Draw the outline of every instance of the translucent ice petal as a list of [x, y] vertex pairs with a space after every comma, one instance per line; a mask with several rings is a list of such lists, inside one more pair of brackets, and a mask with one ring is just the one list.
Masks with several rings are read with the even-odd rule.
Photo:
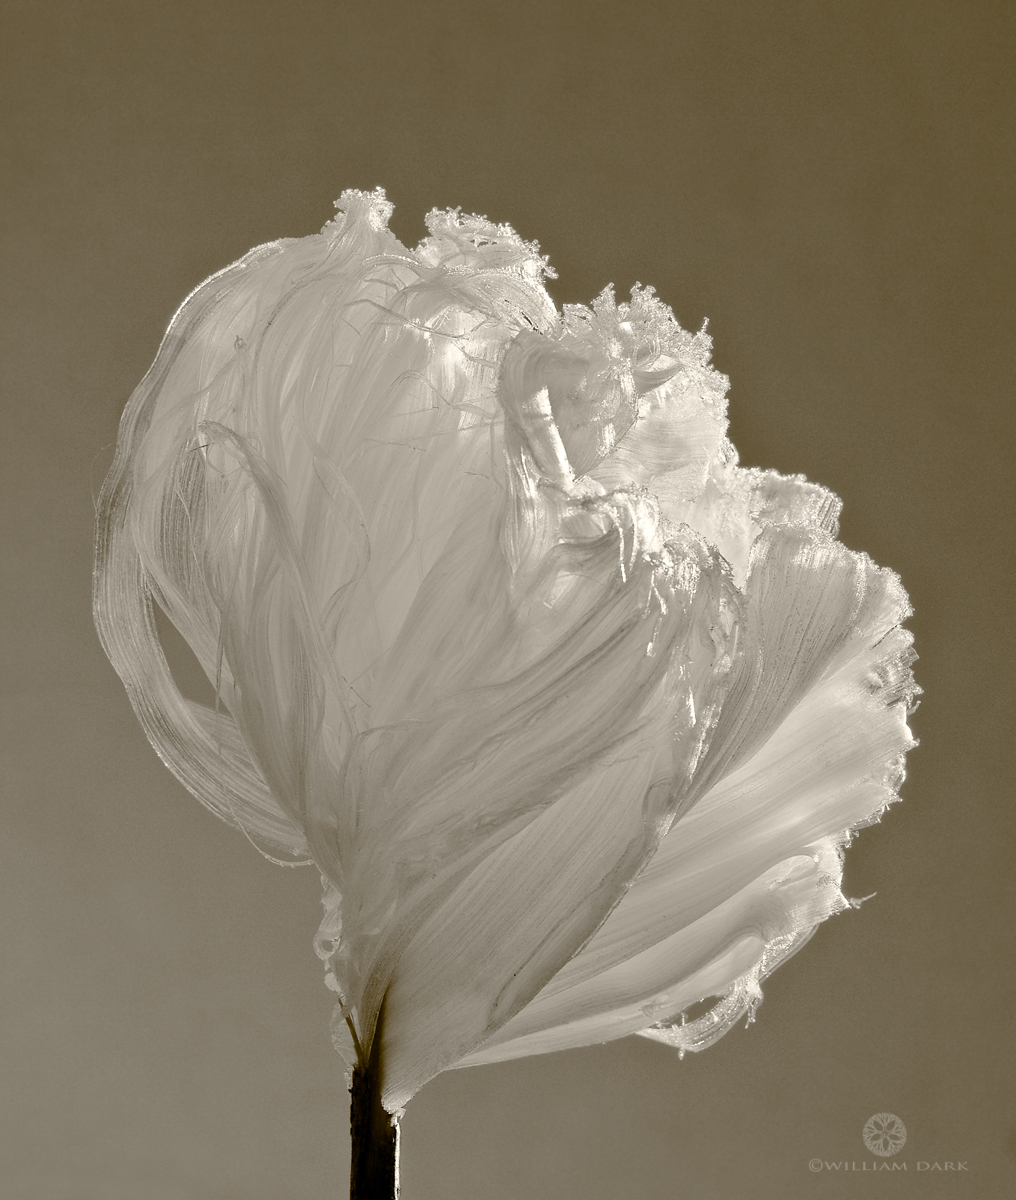
[[[515, 1056], [514, 1038], [529, 1046], [537, 1032], [548, 1046], [578, 1045], [632, 1032], [640, 1003], [650, 1003], [668, 970], [678, 978], [704, 970], [693, 954], [685, 958], [688, 932], [716, 931], [711, 953], [719, 963], [725, 956], [723, 925], [711, 923], [730, 900], [794, 855], [816, 855], [816, 846], [839, 846], [850, 830], [873, 821], [896, 796], [902, 753], [913, 744], [905, 721], [912, 694], [910, 635], [889, 623], [906, 614], [896, 582], [886, 573], [879, 575], [859, 626], [827, 666], [825, 674], [751, 758], [717, 785], [669, 831], [656, 855], [597, 933], [515, 1020], [466, 1062]], [[761, 943], [806, 935], [815, 922], [843, 905], [838, 889], [838, 861], [826, 856], [811, 899], [802, 891], [795, 920]], [[737, 979], [755, 969], [740, 956], [726, 980], [709, 973], [710, 990], [696, 996], [687, 980], [680, 986], [683, 1005], [736, 988]], [[622, 1032], [611, 1032], [611, 1006], [620, 986], [632, 991]], [[560, 1022], [566, 1012], [581, 1016], [581, 1026]], [[773, 950], [764, 974], [773, 968]]]
[[[782, 861], [697, 920], [662, 941], [573, 988], [546, 989], [495, 1036], [459, 1064], [467, 1066], [606, 1041], [636, 1033], [672, 1017], [707, 995], [724, 995], [739, 980], [753, 975], [772, 948], [807, 935], [818, 922], [847, 906], [839, 890], [839, 861], [834, 844], [820, 844], [814, 853]], [[731, 1023], [746, 1009], [739, 1008]]]

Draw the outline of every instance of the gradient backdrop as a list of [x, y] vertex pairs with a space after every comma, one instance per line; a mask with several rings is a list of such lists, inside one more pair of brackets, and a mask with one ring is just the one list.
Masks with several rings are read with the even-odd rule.
[[[687, 1060], [642, 1039], [438, 1077], [409, 1105], [403, 1128], [404, 1200], [1003, 1197], [1016, 1182], [1013, 1116], [1012, 563], [1012, 4], [997, 2], [583, 2], [428, 3], [238, 0], [2, 2], [2, 438], [3, 868], [0, 874], [0, 1195], [6, 1200], [302, 1200], [344, 1197], [348, 1179], [347, 1094], [326, 1033], [331, 1003], [310, 945], [319, 917], [317, 876], [276, 868], [190, 798], [154, 757], [96, 640], [90, 618], [92, 507], [125, 401], [151, 361], [167, 321], [191, 287], [259, 242], [318, 231], [342, 188], [384, 185], [396, 206], [393, 230], [414, 245], [430, 206], [457, 206], [511, 223], [552, 257], [558, 301], [589, 300], [606, 284], [652, 283], [690, 330], [709, 317], [718, 368], [731, 375], [731, 434], [745, 463], [807, 474], [844, 498], [843, 541], [900, 572], [912, 598], [923, 699], [903, 802], [861, 837], [847, 859], [848, 894], [878, 898], [824, 926], [808, 948], [770, 979], [756, 1025]], [[859, 1134], [870, 1114], [888, 1109], [907, 1123], [906, 1174], [811, 1172], [808, 1161], [872, 1163]], [[918, 1163], [966, 1162], [967, 1172], [918, 1171]]]

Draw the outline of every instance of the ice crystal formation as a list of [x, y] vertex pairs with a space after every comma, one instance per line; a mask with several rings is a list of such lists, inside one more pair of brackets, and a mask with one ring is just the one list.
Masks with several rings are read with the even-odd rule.
[[[840, 889], [843, 847], [897, 797], [913, 692], [907, 599], [896, 576], [836, 542], [839, 500], [802, 477], [740, 467], [725, 433], [726, 379], [710, 367], [710, 338], [685, 332], [649, 287], [557, 310], [545, 289], [547, 261], [509, 227], [449, 210], [429, 214], [429, 236], [410, 251], [387, 228], [390, 206], [382, 193], [345, 192], [320, 235], [262, 245], [194, 290], [175, 316], [152, 368], [128, 404], [100, 506], [95, 606], [100, 635], [154, 747], [183, 784], [216, 814], [273, 853], [313, 862], [323, 875], [325, 916], [315, 944], [339, 1000], [336, 1030], [382, 1062], [384, 1108], [393, 1113], [439, 1071], [641, 1034], [689, 1051], [707, 1047], [757, 1004], [761, 980], [847, 902]], [[163, 610], [192, 648], [218, 695], [213, 708], [181, 696], [157, 639], [153, 603]], [[683, 1023], [688, 1006], [713, 997], [706, 1016]]]

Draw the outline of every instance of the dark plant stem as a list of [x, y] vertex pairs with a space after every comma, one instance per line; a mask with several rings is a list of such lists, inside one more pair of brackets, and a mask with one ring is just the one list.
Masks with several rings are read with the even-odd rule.
[[353, 1070], [350, 1107], [351, 1149], [350, 1200], [397, 1200], [399, 1192], [398, 1170], [399, 1138], [398, 1118], [384, 1110], [381, 1099], [380, 1028], [373, 1039], [369, 1058], [365, 1067], [358, 1064]]

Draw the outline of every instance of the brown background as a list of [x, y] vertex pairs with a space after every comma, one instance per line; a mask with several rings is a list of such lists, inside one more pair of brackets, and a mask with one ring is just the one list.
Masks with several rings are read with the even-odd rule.
[[[2, 356], [4, 742], [0, 1194], [13, 1200], [289, 1200], [343, 1196], [347, 1174], [346, 1094], [326, 1033], [330, 1004], [310, 943], [319, 914], [315, 875], [275, 868], [185, 794], [150, 751], [90, 624], [91, 497], [108, 465], [119, 414], [177, 304], [204, 277], [260, 241], [317, 231], [343, 187], [384, 185], [397, 206], [392, 228], [413, 245], [430, 206], [463, 206], [537, 237], [559, 271], [558, 300], [588, 300], [605, 284], [652, 283], [692, 330], [708, 315], [719, 368], [731, 375], [731, 434], [745, 462], [806, 474], [844, 497], [843, 540], [899, 571], [912, 596], [923, 699], [904, 800], [849, 853], [847, 891], [878, 898], [831, 923], [770, 981], [757, 1024], [686, 1060], [642, 1039], [441, 1076], [411, 1102], [403, 1127], [404, 1198], [751, 1198], [1005, 1196], [1016, 1175], [1012, 1104], [1012, 366], [1012, 4], [987, 2], [741, 3], [713, 0], [482, 4], [313, 1], [83, 2], [2, 3]], [[859, 1130], [879, 1110], [897, 1112], [909, 1127], [906, 1176], [812, 1174], [808, 1160], [869, 1162]], [[967, 1174], [917, 1173], [917, 1162], [967, 1162]]]

